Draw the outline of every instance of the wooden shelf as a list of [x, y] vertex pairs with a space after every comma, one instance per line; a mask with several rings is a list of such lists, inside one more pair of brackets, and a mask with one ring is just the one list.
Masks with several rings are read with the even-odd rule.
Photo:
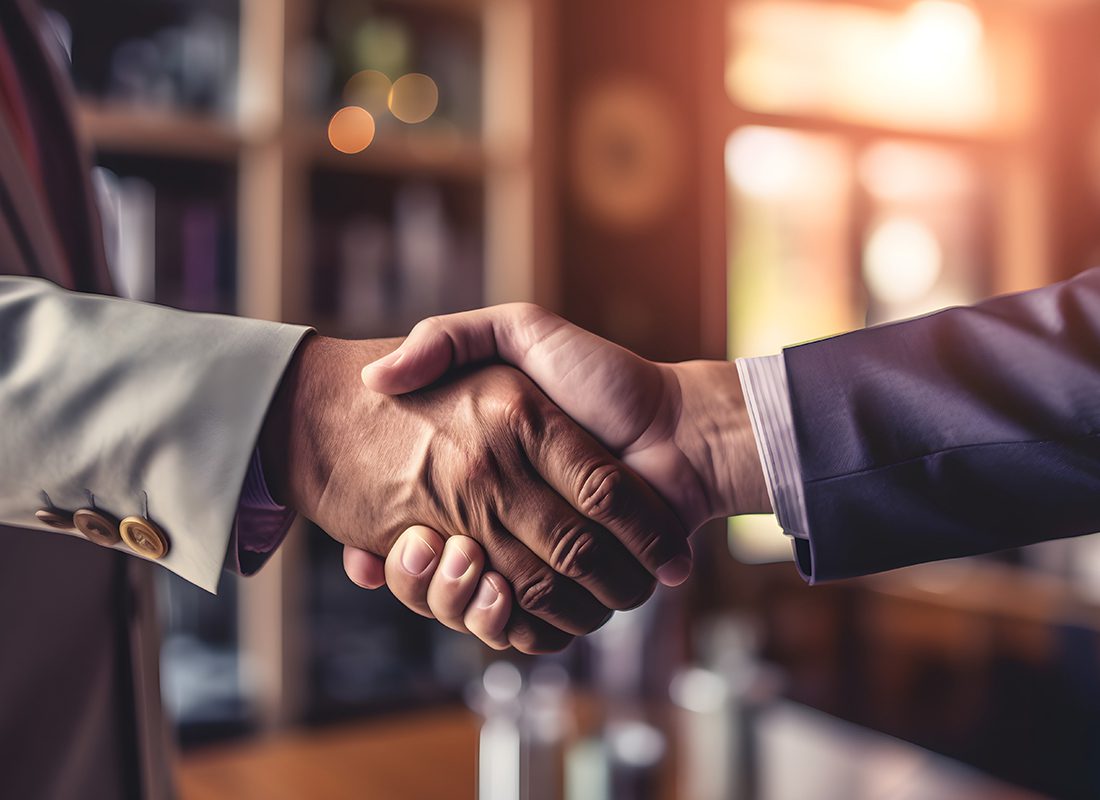
[[487, 166], [487, 159], [479, 141], [469, 136], [448, 136], [430, 133], [403, 135], [387, 130], [381, 131], [368, 148], [358, 154], [345, 154], [336, 150], [329, 144], [325, 127], [318, 125], [305, 128], [299, 132], [298, 140], [303, 152], [309, 154], [314, 164], [336, 171], [391, 174], [424, 174], [436, 176], [470, 179], [482, 178]]
[[[208, 115], [163, 109], [106, 104], [81, 100], [78, 116], [82, 130], [97, 151], [117, 154], [235, 161], [239, 156], [245, 138], [230, 122]], [[388, 130], [381, 132], [367, 149], [354, 155], [339, 153], [328, 142], [324, 124], [303, 125], [295, 134], [296, 151], [309, 163], [336, 171], [389, 174], [421, 174], [468, 179], [480, 179], [489, 164], [479, 140], [473, 137], [422, 133], [407, 135]]]
[[79, 125], [97, 152], [233, 161], [240, 151], [241, 137], [232, 124], [216, 117], [194, 113], [144, 107], [108, 104], [82, 100], [78, 112]]

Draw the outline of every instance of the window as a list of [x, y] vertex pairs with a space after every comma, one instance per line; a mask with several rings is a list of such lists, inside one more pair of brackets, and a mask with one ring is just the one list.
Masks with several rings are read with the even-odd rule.
[[[1027, 81], [1015, 78], [1029, 69], [1028, 48], [1011, 35], [1020, 22], [1004, 15], [991, 17], [976, 6], [951, 0], [920, 0], [899, 6], [819, 0], [736, 0], [729, 5], [725, 80], [731, 129], [726, 144], [729, 352], [735, 356], [776, 353], [785, 345], [976, 300], [989, 293], [1008, 222], [1000, 204], [1011, 207], [996, 178], [1019, 164], [1021, 149], [1014, 146], [1030, 103]], [[751, 562], [789, 556], [789, 548], [770, 518], [733, 520], [731, 545], [738, 557]]]

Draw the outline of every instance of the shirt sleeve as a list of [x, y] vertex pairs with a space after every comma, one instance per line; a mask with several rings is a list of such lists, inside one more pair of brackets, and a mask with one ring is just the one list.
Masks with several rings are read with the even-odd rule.
[[789, 536], [804, 540], [809, 538], [809, 527], [787, 377], [782, 354], [762, 357], [737, 359], [736, 363], [750, 420], [762, 465], [770, 500], [780, 525]]
[[234, 527], [233, 536], [226, 558], [226, 569], [245, 576], [253, 574], [262, 567], [282, 542], [296, 516], [293, 510], [279, 504], [272, 498], [263, 471], [258, 447], [253, 452], [242, 488]]

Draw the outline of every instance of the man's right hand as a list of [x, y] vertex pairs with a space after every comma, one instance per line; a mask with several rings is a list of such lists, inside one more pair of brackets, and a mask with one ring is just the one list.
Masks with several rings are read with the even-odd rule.
[[[503, 365], [458, 375], [423, 392], [397, 398], [364, 390], [358, 376], [363, 365], [391, 351], [399, 342], [349, 341], [312, 337], [304, 343], [280, 386], [261, 437], [261, 456], [274, 496], [318, 524], [340, 542], [384, 558], [404, 530], [419, 524], [447, 534], [469, 536], [483, 546], [489, 565], [515, 590], [515, 603], [506, 641], [526, 653], [560, 649], [574, 636], [600, 627], [613, 610], [634, 607], [651, 595], [658, 570], [668, 583], [683, 581], [691, 567], [685, 527], [652, 489], [567, 417], [524, 374]], [[439, 540], [426, 536], [404, 539], [400, 560], [409, 574], [436, 568], [440, 554]], [[481, 573], [474, 547], [456, 555], [471, 558], [471, 576]]]

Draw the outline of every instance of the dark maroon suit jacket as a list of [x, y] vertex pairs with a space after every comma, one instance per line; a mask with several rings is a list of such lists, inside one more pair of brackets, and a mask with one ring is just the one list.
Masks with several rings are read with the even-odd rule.
[[[72, 537], [51, 536], [0, 527], [0, 736], [0, 797], [27, 799], [166, 797], [170, 792], [159, 700], [150, 565], [109, 549], [93, 547]], [[0, 25], [26, 101], [40, 158], [40, 170], [29, 164], [11, 106], [0, 103], [0, 274], [35, 275], [77, 290], [111, 293], [85, 150], [75, 128], [71, 90], [67, 78], [40, 35], [38, 9], [28, 0], [0, 0]], [[0, 419], [0, 425], [18, 424], [18, 420]]]

